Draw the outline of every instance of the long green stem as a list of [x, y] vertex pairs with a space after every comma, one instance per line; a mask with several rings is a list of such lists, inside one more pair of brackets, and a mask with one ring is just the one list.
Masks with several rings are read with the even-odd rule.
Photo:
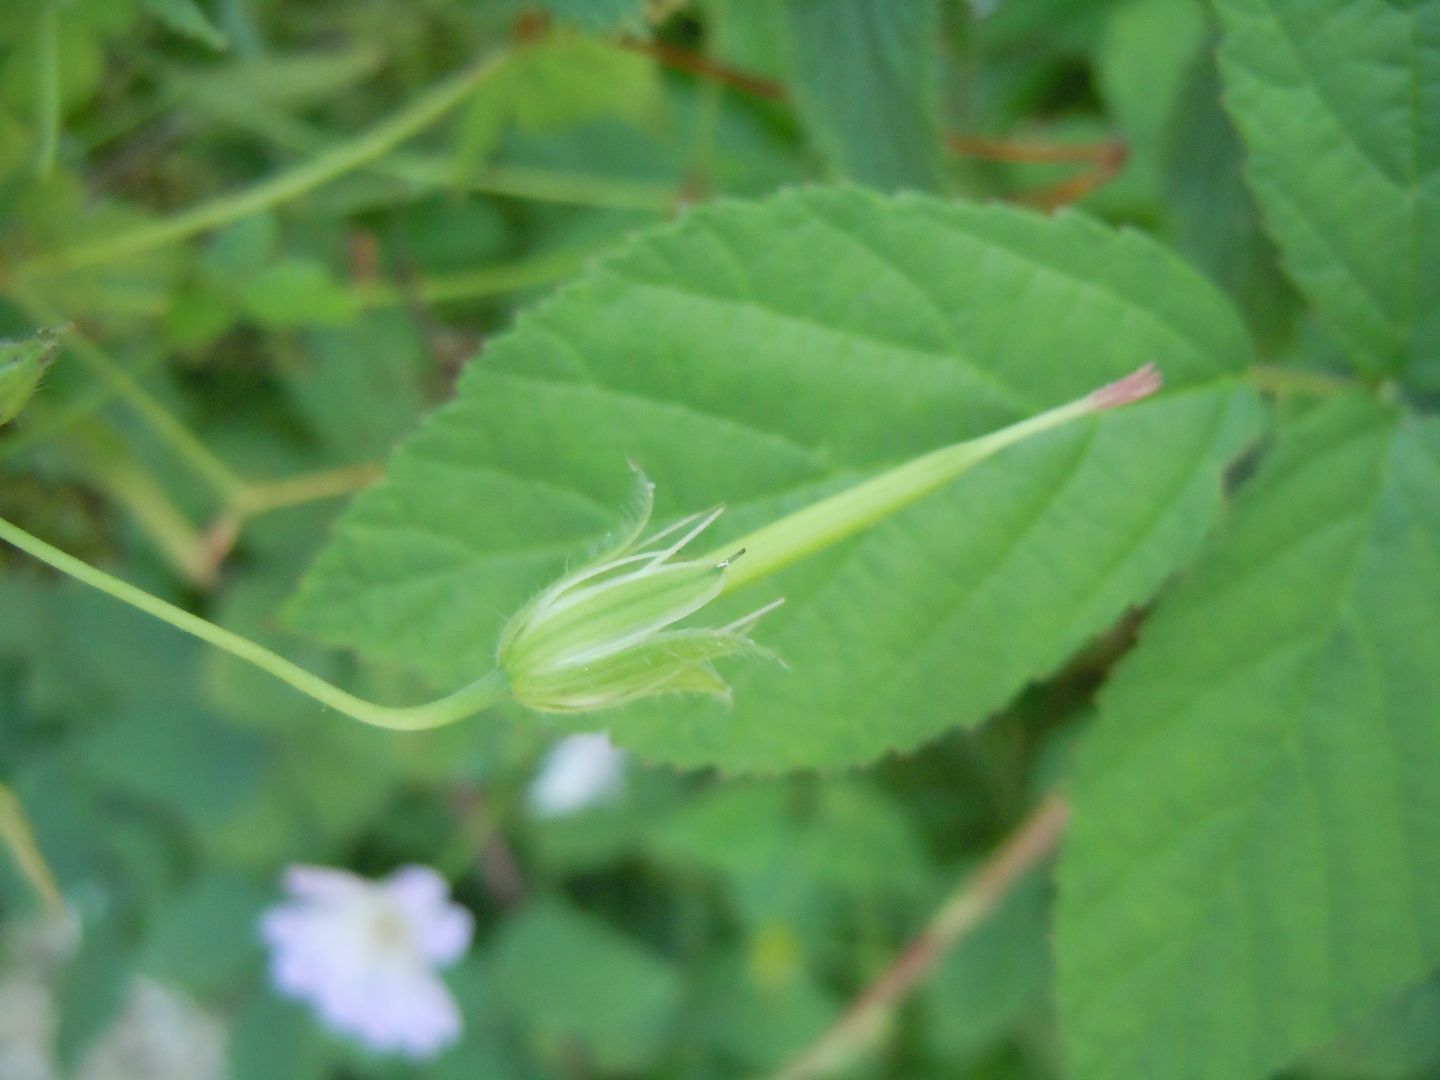
[[1247, 380], [1260, 391], [1281, 397], [1297, 395], [1302, 396], [1327, 397], [1368, 388], [1365, 384], [1354, 379], [1300, 368], [1271, 365], [1254, 365], [1246, 374]]
[[573, 275], [604, 248], [596, 246], [548, 252], [522, 260], [451, 273], [430, 275], [417, 279], [410, 289], [383, 281], [356, 287], [353, 293], [361, 307], [375, 308], [402, 303], [411, 296], [424, 304], [438, 304], [475, 299], [551, 283]]
[[62, 573], [118, 599], [263, 670], [315, 700], [366, 724], [389, 729], [411, 731], [437, 727], [463, 719], [499, 703], [509, 695], [504, 674], [496, 670], [445, 698], [413, 707], [392, 707], [366, 701], [318, 677], [261, 645], [216, 625], [72, 557], [0, 517], [0, 538]]
[[[492, 164], [468, 168], [449, 157], [399, 152], [365, 164], [372, 174], [395, 181], [416, 196], [443, 189], [563, 204], [621, 209], [664, 214], [674, 210], [677, 195], [671, 187], [641, 180], [557, 172], [520, 165]], [[303, 153], [318, 153], [331, 143], [326, 133], [284, 114], [239, 108], [209, 92], [203, 92], [194, 102], [217, 117], [291, 150]]]
[[723, 580], [723, 592], [730, 593], [864, 530], [945, 485], [999, 450], [1080, 418], [1145, 397], [1160, 387], [1159, 375], [1148, 366], [1091, 394], [993, 433], [933, 451], [804, 508], [701, 557], [701, 561], [723, 561], [742, 548], [746, 556], [730, 564]]
[[495, 58], [486, 58], [424, 93], [409, 105], [357, 137], [331, 147], [308, 160], [248, 188], [219, 197], [172, 216], [35, 259], [24, 268], [27, 274], [104, 263], [173, 243], [297, 197], [379, 157], [435, 121], [460, 102], [495, 67]]

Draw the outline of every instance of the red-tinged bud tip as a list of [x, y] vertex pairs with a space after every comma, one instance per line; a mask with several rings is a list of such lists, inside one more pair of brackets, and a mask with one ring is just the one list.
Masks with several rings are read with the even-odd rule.
[[1155, 363], [1149, 363], [1132, 373], [1093, 392], [1089, 397], [1097, 411], [1123, 406], [1150, 396], [1162, 387], [1163, 379]]

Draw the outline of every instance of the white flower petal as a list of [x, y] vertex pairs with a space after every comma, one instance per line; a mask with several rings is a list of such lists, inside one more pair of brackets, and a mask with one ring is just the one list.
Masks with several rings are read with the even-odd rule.
[[627, 756], [613, 745], [604, 733], [586, 733], [567, 736], [549, 750], [527, 792], [528, 801], [533, 813], [540, 817], [564, 816], [616, 798], [623, 789], [624, 770]]
[[316, 867], [293, 867], [285, 876], [286, 887], [297, 899], [278, 905], [262, 915], [259, 935], [271, 950], [271, 979], [279, 993], [310, 1003], [326, 1025], [379, 1052], [401, 1053], [418, 1060], [430, 1057], [460, 1037], [461, 1019], [458, 1005], [434, 970], [435, 965], [453, 963], [469, 948], [474, 920], [467, 910], [449, 900], [446, 881], [429, 867], [404, 867], [383, 882], [371, 882], [346, 872]]

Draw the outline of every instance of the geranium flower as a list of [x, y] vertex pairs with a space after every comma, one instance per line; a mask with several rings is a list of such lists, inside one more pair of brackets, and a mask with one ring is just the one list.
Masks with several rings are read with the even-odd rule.
[[549, 749], [527, 791], [527, 802], [536, 817], [551, 818], [569, 815], [616, 798], [622, 792], [627, 755], [612, 744], [608, 736], [602, 733], [582, 733], [565, 737]]
[[291, 899], [268, 910], [261, 919], [260, 935], [271, 951], [271, 979], [279, 993], [311, 1004], [325, 1025], [380, 1053], [397, 1053], [418, 1060], [429, 1059], [460, 1037], [461, 1017], [457, 1003], [435, 971], [456, 962], [470, 946], [474, 919], [466, 909], [450, 901], [448, 885], [436, 871], [422, 866], [405, 866], [378, 883], [339, 869], [296, 865], [286, 871], [283, 884]]

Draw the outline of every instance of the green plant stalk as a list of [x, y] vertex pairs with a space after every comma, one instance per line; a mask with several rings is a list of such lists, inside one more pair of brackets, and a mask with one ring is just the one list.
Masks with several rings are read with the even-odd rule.
[[[668, 687], [711, 692], [723, 686], [705, 661], [734, 652], [744, 633], [738, 625], [710, 632], [678, 631], [668, 637], [635, 627], [636, 620], [663, 628], [719, 595], [768, 575], [859, 532], [943, 486], [985, 458], [1024, 439], [1100, 411], [1125, 405], [1155, 392], [1162, 382], [1153, 364], [1070, 403], [988, 435], [927, 454], [749, 534], [737, 544], [754, 555], [736, 562], [732, 543], [723, 554], [663, 565], [667, 556], [685, 544], [687, 537], [662, 556], [628, 554], [639, 535], [629, 537], [619, 565], [650, 558], [650, 564], [601, 583], [590, 582], [601, 570], [582, 571], [561, 580], [566, 596], [540, 595], [549, 605], [522, 611], [522, 628], [510, 642], [534, 663], [537, 653], [584, 651], [587, 635], [596, 637], [595, 656], [609, 655], [623, 669], [610, 673], [630, 690], [644, 682], [646, 664], [658, 664], [664, 651], [690, 649], [691, 665], [680, 665]], [[399, 730], [417, 730], [460, 720], [512, 696], [509, 678], [500, 668], [446, 698], [415, 707], [391, 707], [365, 701], [321, 679], [266, 648], [192, 614], [66, 554], [1, 518], [0, 537], [50, 566], [256, 666], [320, 702], [367, 724]], [[576, 623], [581, 603], [594, 607], [594, 627]], [[648, 634], [662, 650], [654, 656], [634, 649]], [[603, 686], [581, 685], [588, 699], [607, 701]], [[715, 517], [703, 514], [692, 535]], [[624, 648], [605, 638], [620, 635]]]
[[[1083, 397], [990, 434], [930, 452], [804, 508], [701, 557], [699, 562], [731, 559], [720, 593], [727, 594], [779, 571], [823, 549], [859, 533], [949, 483], [996, 452], [1048, 430], [1143, 397], [1159, 388], [1159, 375], [1150, 366]], [[733, 559], [736, 550], [744, 550], [744, 558]]]
[[174, 215], [125, 231], [37, 258], [24, 268], [28, 275], [113, 261], [185, 239], [295, 198], [386, 154], [389, 150], [429, 126], [464, 99], [496, 66], [496, 58], [488, 57], [429, 90], [395, 114], [355, 138], [336, 145], [295, 166], [250, 187], [206, 202]]
[[[475, 168], [459, 165], [449, 157], [401, 152], [363, 163], [369, 173], [398, 182], [418, 195], [440, 190], [456, 190], [562, 204], [633, 210], [664, 214], [675, 208], [676, 193], [666, 186], [640, 180], [555, 172], [521, 165], [490, 164]], [[192, 103], [217, 118], [298, 153], [320, 153], [333, 144], [325, 133], [302, 121], [274, 111], [241, 110], [208, 91], [200, 90]]]
[[318, 677], [263, 646], [197, 616], [68, 555], [0, 517], [0, 538], [58, 571], [138, 609], [263, 670], [307, 696], [363, 723], [392, 730], [413, 731], [437, 727], [465, 718], [503, 701], [509, 693], [502, 673], [494, 671], [450, 695], [429, 703], [408, 707], [393, 707], [366, 701]]
[[448, 274], [427, 275], [416, 280], [412, 288], [385, 282], [357, 286], [352, 293], [361, 307], [371, 309], [403, 303], [410, 295], [425, 304], [438, 304], [469, 300], [551, 283], [573, 275], [604, 248], [596, 246], [554, 251], [511, 263], [489, 266]]

